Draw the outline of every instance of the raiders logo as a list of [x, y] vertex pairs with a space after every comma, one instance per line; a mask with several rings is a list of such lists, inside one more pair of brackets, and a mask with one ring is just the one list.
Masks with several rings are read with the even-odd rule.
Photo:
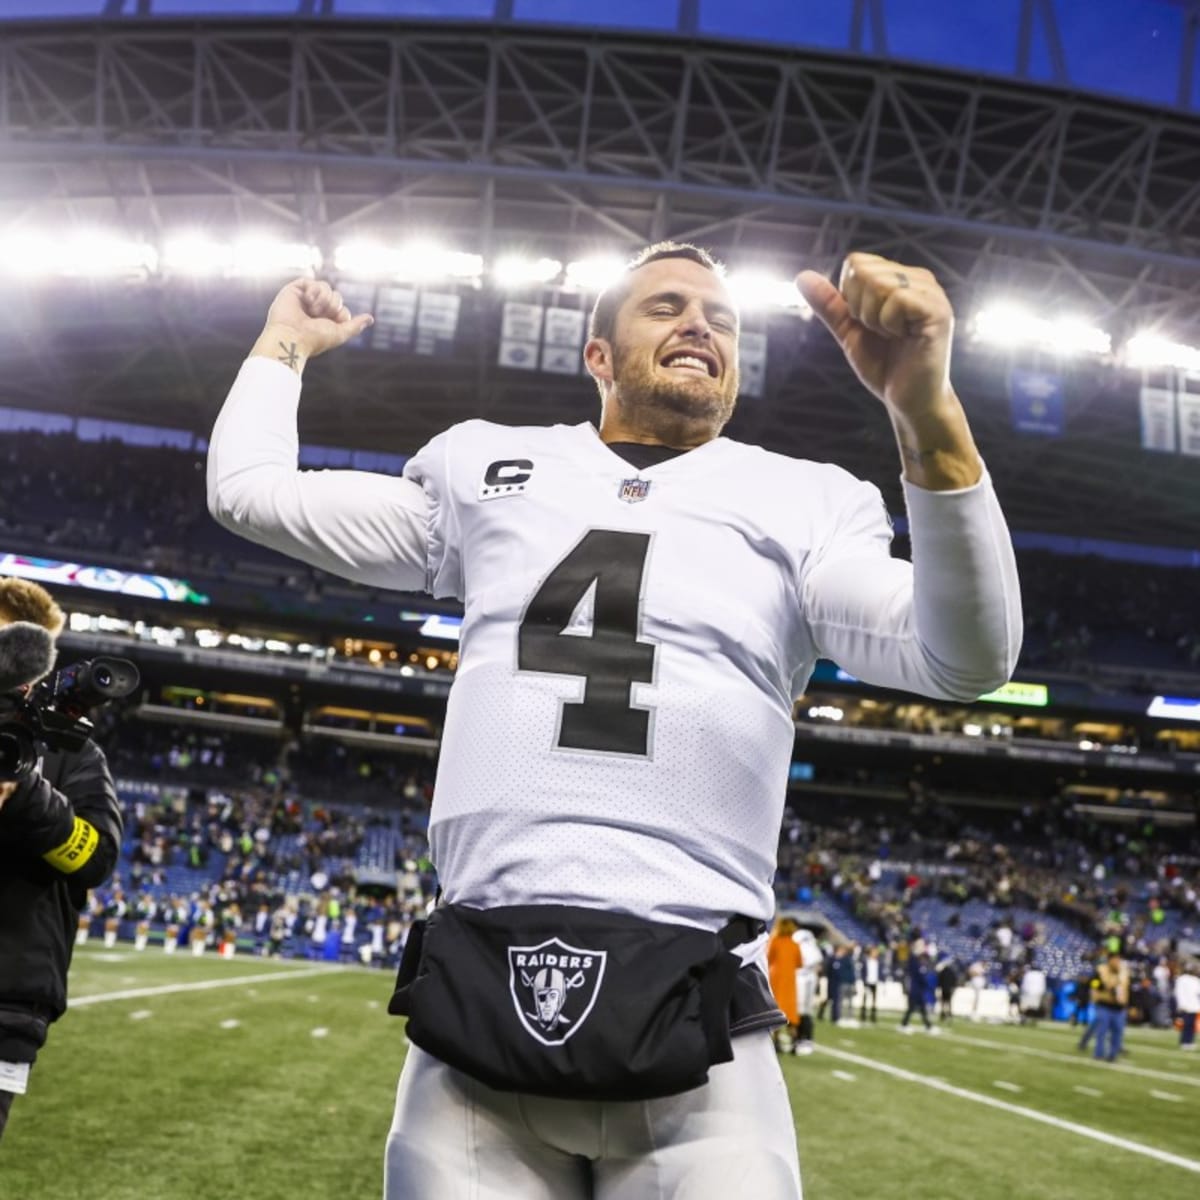
[[544, 1045], [561, 1045], [581, 1027], [594, 1006], [604, 974], [606, 952], [573, 947], [554, 937], [536, 946], [509, 946], [510, 990], [519, 1019], [529, 1034]]

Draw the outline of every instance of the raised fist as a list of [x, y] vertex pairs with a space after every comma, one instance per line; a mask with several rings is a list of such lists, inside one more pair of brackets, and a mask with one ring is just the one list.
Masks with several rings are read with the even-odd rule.
[[[327, 282], [308, 279], [296, 279], [287, 284], [278, 292], [269, 309], [264, 333], [282, 345], [277, 356], [285, 361], [288, 355], [297, 360], [315, 356], [342, 345], [351, 338], [357, 336], [374, 323], [371, 314], [352, 315], [345, 305], [340, 294]], [[287, 364], [297, 368], [298, 363], [294, 361]]]

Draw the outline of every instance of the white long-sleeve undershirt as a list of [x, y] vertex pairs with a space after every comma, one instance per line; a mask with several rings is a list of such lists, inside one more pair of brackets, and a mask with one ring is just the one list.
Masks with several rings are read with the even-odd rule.
[[285, 366], [263, 357], [251, 357], [243, 365], [214, 426], [207, 459], [208, 510], [222, 526], [250, 540], [355, 582], [405, 591], [420, 591], [425, 588], [428, 505], [424, 490], [412, 480], [364, 471], [298, 469], [299, 441], [297, 423], [301, 379]]
[[886, 535], [872, 519], [869, 506], [857, 508], [830, 541], [828, 550], [806, 574], [803, 598], [805, 613], [819, 652], [865, 682], [935, 697], [968, 701], [996, 688], [1011, 678], [1021, 646], [1023, 626], [1019, 581], [1009, 532], [987, 471], [975, 485], [961, 490], [934, 492], [903, 481], [912, 549], [912, 563], [885, 555]]

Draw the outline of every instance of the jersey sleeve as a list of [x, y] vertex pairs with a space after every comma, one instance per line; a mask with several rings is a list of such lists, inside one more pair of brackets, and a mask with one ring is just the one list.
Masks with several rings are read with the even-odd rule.
[[405, 464], [404, 479], [421, 488], [426, 504], [425, 535], [426, 550], [424, 590], [437, 597], [453, 597], [464, 600], [464, 587], [460, 548], [458, 514], [451, 487], [452, 444], [457, 430], [451, 428], [433, 439]]
[[410, 479], [363, 471], [299, 470], [297, 416], [300, 392], [299, 377], [280, 364], [263, 357], [251, 357], [243, 365], [219, 415], [210, 440], [207, 467], [208, 508], [215, 519], [226, 528], [250, 540], [356, 582], [406, 591], [426, 589], [428, 507], [425, 491]]
[[858, 481], [802, 582], [802, 603], [816, 650], [865, 682], [946, 699], [971, 700], [1009, 680], [1021, 646], [1022, 621], [1019, 585], [1011, 540], [987, 471], [972, 488], [935, 493], [904, 482], [914, 562], [890, 557], [891, 528], [882, 498], [876, 487]]

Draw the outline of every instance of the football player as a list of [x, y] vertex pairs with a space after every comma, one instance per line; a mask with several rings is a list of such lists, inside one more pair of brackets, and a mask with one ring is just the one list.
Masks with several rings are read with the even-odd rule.
[[[914, 561], [890, 557], [891, 526], [879, 491], [836, 466], [786, 457], [721, 436], [738, 398], [738, 312], [714, 259], [696, 247], [668, 244], [646, 249], [597, 301], [583, 355], [601, 397], [598, 423], [515, 428], [472, 419], [444, 431], [407, 462], [402, 479], [356, 471], [299, 471], [296, 414], [304, 365], [369, 327], [327, 282], [297, 280], [281, 289], [220, 413], [209, 444], [208, 507], [219, 522], [248, 538], [360, 583], [461, 599], [465, 612], [428, 832], [445, 902], [475, 910], [563, 904], [695, 929], [720, 930], [734, 913], [770, 922], [776, 850], [794, 735], [792, 707], [821, 655], [873, 685], [966, 701], [1003, 684], [1016, 664], [1023, 622], [1010, 535], [949, 375], [953, 311], [930, 272], [860, 252], [848, 256], [837, 284], [806, 270], [797, 285], [891, 421], [900, 450]], [[646, 1197], [794, 1200], [801, 1190], [793, 1117], [767, 1028], [778, 1022], [761, 962], [764, 937], [738, 948], [745, 964], [730, 1017], [734, 1058], [712, 1066], [704, 1086], [641, 1102], [572, 1101], [494, 1089], [413, 1045], [404, 1064], [386, 1156], [387, 1199], [630, 1200]], [[561, 1015], [577, 1029], [582, 1011], [570, 997]]]

